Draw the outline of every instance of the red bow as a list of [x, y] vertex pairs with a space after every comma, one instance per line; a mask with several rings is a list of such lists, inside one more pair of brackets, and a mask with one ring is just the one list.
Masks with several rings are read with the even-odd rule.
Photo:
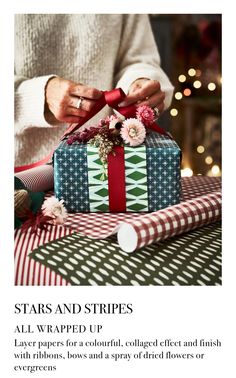
[[[75, 131], [84, 124], [101, 110], [105, 105], [109, 105], [109, 106], [117, 111], [121, 114], [126, 118], [136, 118], [136, 105], [131, 105], [123, 107], [119, 107], [119, 105], [126, 96], [124, 92], [121, 88], [117, 88], [109, 91], [104, 91], [100, 99], [96, 103], [93, 107], [91, 111], [83, 118], [81, 118], [81, 122], [77, 124], [70, 125], [63, 135], [61, 139]], [[155, 122], [147, 127], [159, 133], [164, 135], [169, 136], [165, 131], [166, 130], [160, 128]]]
[[[109, 105], [112, 108], [116, 110], [126, 118], [136, 117], [136, 109], [135, 105], [131, 105], [123, 107], [119, 107], [119, 105], [126, 96], [121, 88], [117, 88], [109, 91], [103, 91], [100, 99], [96, 102], [91, 111], [87, 113], [86, 117], [81, 118], [81, 121], [77, 124], [71, 124], [61, 137], [61, 141], [66, 136], [72, 133], [84, 124], [101, 110], [105, 105]], [[15, 173], [19, 172], [40, 166], [47, 163], [52, 157], [54, 150], [49, 153], [49, 155], [40, 161], [31, 164], [18, 167], [15, 167]], [[170, 137], [168, 133], [154, 122], [154, 123], [147, 127], [159, 133]]]

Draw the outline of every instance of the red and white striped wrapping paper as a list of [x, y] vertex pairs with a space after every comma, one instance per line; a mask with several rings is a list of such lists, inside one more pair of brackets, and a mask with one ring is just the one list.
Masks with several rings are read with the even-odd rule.
[[47, 191], [53, 188], [54, 184], [54, 177], [53, 166], [49, 164], [48, 164], [33, 168], [15, 174], [15, 176], [19, 178], [26, 188], [33, 192], [42, 191]]
[[67, 281], [44, 265], [40, 264], [32, 259], [28, 258], [28, 253], [30, 252], [39, 246], [64, 236], [68, 235], [72, 232], [70, 229], [59, 226], [55, 227], [49, 225], [48, 231], [41, 230], [37, 235], [35, 234], [29, 235], [29, 233], [21, 233], [20, 229], [15, 230], [15, 285], [33, 285], [37, 286], [50, 285], [55, 286], [59, 285], [61, 286], [68, 285]]

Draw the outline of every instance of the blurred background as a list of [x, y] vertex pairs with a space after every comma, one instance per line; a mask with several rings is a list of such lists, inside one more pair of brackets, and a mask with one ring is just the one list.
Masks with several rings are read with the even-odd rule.
[[222, 83], [221, 74], [221, 15], [215, 14], [204, 15], [200, 14], [168, 15], [157, 15], [151, 14], [150, 20], [161, 57], [161, 64], [175, 88], [174, 95], [171, 107], [164, 114], [159, 121], [160, 126], [171, 132], [183, 152], [181, 175], [186, 176], [198, 175], [221, 176], [221, 87]]

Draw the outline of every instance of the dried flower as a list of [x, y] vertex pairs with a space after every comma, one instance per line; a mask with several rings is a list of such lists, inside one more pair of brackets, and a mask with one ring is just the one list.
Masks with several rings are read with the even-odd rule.
[[79, 136], [76, 132], [75, 134], [70, 135], [67, 140], [66, 143], [69, 145], [71, 145], [77, 141], [79, 142]]
[[69, 145], [70, 145], [76, 142], [81, 143], [86, 143], [96, 135], [99, 133], [100, 129], [100, 127], [95, 127], [94, 126], [86, 128], [79, 132], [77, 132], [69, 136], [66, 143]]
[[33, 212], [29, 212], [28, 214], [28, 218], [23, 224], [21, 227], [21, 232], [30, 232], [30, 234], [36, 233], [37, 235], [39, 230], [47, 230], [47, 227], [51, 225], [53, 220], [53, 218], [49, 216], [45, 215], [44, 215], [40, 212], [35, 213], [37, 214], [33, 214]]
[[144, 139], [145, 141], [146, 131], [144, 125], [138, 120], [134, 118], [131, 118], [124, 121], [121, 130], [120, 134], [126, 144], [130, 144], [130, 146], [137, 146], [143, 143]]
[[120, 124], [122, 122], [118, 117], [114, 116], [113, 119], [110, 120], [109, 126], [109, 130], [115, 129], [117, 124]]
[[109, 127], [110, 122], [118, 117], [114, 116], [116, 115], [113, 115], [109, 116], [105, 117], [107, 118], [101, 119], [100, 120], [98, 123], [99, 128], [100, 127], [104, 127], [105, 126]]
[[155, 121], [155, 115], [154, 111], [151, 107], [144, 105], [138, 107], [136, 113], [137, 119], [142, 122], [145, 126], [149, 126], [151, 124]]
[[56, 225], [63, 224], [67, 217], [67, 212], [63, 204], [65, 200], [59, 200], [55, 197], [53, 196], [48, 198], [47, 198], [44, 202], [42, 206], [42, 212], [44, 216], [47, 216], [52, 218], [52, 224]]

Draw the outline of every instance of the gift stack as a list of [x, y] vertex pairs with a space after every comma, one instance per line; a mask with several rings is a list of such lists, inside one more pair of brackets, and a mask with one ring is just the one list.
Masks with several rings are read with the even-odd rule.
[[64, 138], [54, 153], [54, 182], [55, 194], [58, 199], [63, 199], [68, 212], [152, 212], [179, 203], [180, 199], [180, 166], [181, 152], [175, 141], [166, 133], [156, 131], [154, 110], [146, 106], [139, 106], [136, 111], [135, 117], [122, 119], [114, 115], [100, 121], [97, 125], [69, 135]]

